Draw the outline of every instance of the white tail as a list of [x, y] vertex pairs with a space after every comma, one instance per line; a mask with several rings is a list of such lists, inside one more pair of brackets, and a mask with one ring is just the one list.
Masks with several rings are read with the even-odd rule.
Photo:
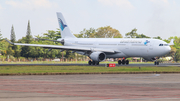
[[76, 38], [70, 31], [70, 30], [61, 12], [57, 12], [57, 16], [60, 29], [61, 33], [61, 37], [64, 38]]

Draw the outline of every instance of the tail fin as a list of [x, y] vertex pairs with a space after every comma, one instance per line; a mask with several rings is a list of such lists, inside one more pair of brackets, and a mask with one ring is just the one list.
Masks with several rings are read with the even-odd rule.
[[70, 31], [70, 30], [61, 12], [57, 12], [57, 16], [60, 29], [62, 38], [76, 38]]

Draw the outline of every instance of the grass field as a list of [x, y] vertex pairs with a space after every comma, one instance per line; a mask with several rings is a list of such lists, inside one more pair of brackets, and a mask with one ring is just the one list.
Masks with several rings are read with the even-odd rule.
[[95, 74], [112, 73], [110, 74], [117, 73], [157, 73], [155, 72], [162, 73], [171, 73], [175, 72], [176, 73], [180, 73], [180, 67], [141, 67], [139, 70], [139, 67], [127, 67], [123, 66], [115, 67], [111, 67], [93, 66], [1, 66], [0, 69], [0, 75], [33, 75], [37, 75], [54, 74], [87, 74]]
[[[42, 63], [47, 64], [67, 64], [65, 63], [69, 64], [73, 63], [72, 64], [76, 63], [81, 64], [86, 64], [89, 62], [87, 61], [73, 61], [63, 62], [59, 61], [61, 62], [51, 61], [40, 61], [26, 62], [11, 62], [3, 61], [5, 62], [0, 61], [0, 64], [44, 64]], [[153, 64], [153, 62], [130, 62], [130, 64], [144, 64], [148, 63]], [[115, 61], [105, 61], [101, 62], [101, 64], [108, 63], [116, 63], [116, 64], [119, 62]]]

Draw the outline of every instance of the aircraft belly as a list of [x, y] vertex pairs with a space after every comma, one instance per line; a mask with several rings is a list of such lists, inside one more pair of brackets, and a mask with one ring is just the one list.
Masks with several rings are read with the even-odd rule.
[[106, 58], [120, 58], [127, 57], [127, 55], [125, 55], [125, 54], [121, 52], [122, 53], [118, 53], [110, 54], [106, 53]]
[[129, 57], [137, 57], [141, 55], [141, 51], [133, 47], [129, 47], [131, 48], [127, 48], [123, 50], [123, 53], [127, 55]]

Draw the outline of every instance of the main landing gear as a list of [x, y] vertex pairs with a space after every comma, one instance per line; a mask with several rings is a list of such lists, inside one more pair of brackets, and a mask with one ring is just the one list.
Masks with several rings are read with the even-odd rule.
[[129, 65], [129, 60], [124, 59], [122, 60], [118, 60], [118, 64], [121, 65], [122, 64], [123, 65], [127, 64], [125, 65]]
[[89, 60], [88, 63], [90, 65], [99, 65], [99, 62]]
[[159, 61], [155, 61], [154, 64], [155, 65], [159, 65]]

